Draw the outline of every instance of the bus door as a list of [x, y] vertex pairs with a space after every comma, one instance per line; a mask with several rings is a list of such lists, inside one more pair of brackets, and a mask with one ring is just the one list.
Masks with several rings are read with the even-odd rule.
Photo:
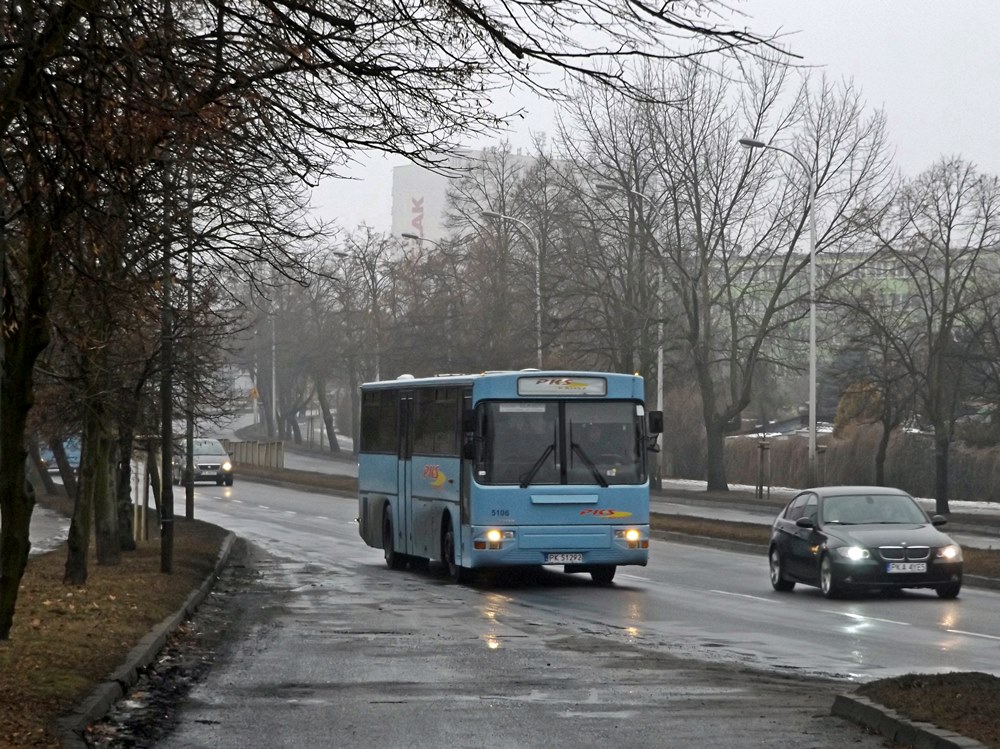
[[[476, 431], [475, 426], [475, 414], [472, 410], [472, 389], [462, 390], [461, 397], [459, 420], [461, 426], [459, 427], [460, 441], [459, 449], [460, 461], [460, 521], [463, 525], [469, 523], [471, 518], [470, 505], [470, 494], [472, 482], [472, 474], [474, 463], [470, 455], [466, 455], [464, 447], [467, 437], [471, 440]], [[465, 424], [464, 418], [466, 413], [470, 414], [471, 424]], [[467, 425], [471, 428], [467, 434], [463, 431]], [[474, 442], [471, 446], [474, 452]]]
[[411, 468], [413, 445], [413, 414], [414, 392], [411, 390], [399, 392], [399, 422], [397, 475], [398, 501], [394, 511], [393, 526], [396, 530], [396, 549], [401, 553], [410, 553], [410, 539], [412, 535], [410, 525], [412, 501], [412, 491]]

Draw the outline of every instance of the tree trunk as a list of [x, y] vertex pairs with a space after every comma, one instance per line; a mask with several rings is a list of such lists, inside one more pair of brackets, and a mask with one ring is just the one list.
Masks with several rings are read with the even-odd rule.
[[159, 462], [159, 452], [157, 447], [151, 441], [148, 446], [147, 469], [152, 490], [154, 505], [156, 511], [159, 516], [161, 510], [161, 493], [162, 483], [160, 479]]
[[43, 462], [41, 458], [37, 442], [33, 439], [29, 441], [28, 448], [30, 465], [33, 469], [39, 483], [47, 494], [54, 495], [57, 491], [57, 487], [48, 472], [48, 468]]
[[[28, 260], [23, 279], [24, 295], [23, 309], [12, 308], [5, 283], [0, 283], [3, 301], [0, 331], [3, 336], [3, 368], [0, 386], [0, 524], [0, 641], [9, 639], [19, 588], [30, 550], [30, 520], [34, 505], [34, 496], [25, 482], [26, 451], [25, 446], [25, 425], [33, 400], [33, 370], [37, 358], [49, 343], [48, 310], [45, 270], [51, 251], [48, 234], [50, 223], [36, 221], [37, 232], [27, 238], [26, 256]], [[4, 247], [0, 243], [0, 282], [6, 281]]]
[[878, 486], [885, 486], [885, 466], [887, 458], [888, 446], [891, 435], [891, 428], [889, 424], [882, 422], [882, 432], [877, 447], [875, 459], [875, 484]]
[[101, 424], [97, 444], [93, 494], [96, 540], [97, 564], [104, 566], [113, 566], [121, 563], [121, 547], [118, 529], [118, 515], [113, 488], [113, 474], [111, 470], [114, 456], [114, 441]]
[[728, 491], [729, 487], [727, 482], [724, 459], [725, 433], [724, 429], [725, 423], [715, 418], [706, 419], [706, 465], [707, 491]]
[[325, 425], [331, 453], [337, 455], [341, 454], [341, 450], [336, 435], [334, 422], [325, 386], [325, 381], [321, 380], [316, 380], [316, 387], [317, 399], [320, 406], [323, 421]]
[[359, 435], [360, 413], [360, 406], [359, 385], [356, 370], [351, 366], [349, 375], [351, 411], [351, 422], [353, 445], [353, 454], [357, 455], [360, 442]]
[[68, 585], [84, 585], [88, 577], [88, 565], [89, 547], [92, 529], [96, 467], [98, 458], [96, 421], [92, 411], [88, 410], [84, 420], [79, 469], [80, 474], [68, 536], [67, 558], [65, 564], [63, 582]]
[[119, 427], [120, 431], [118, 437], [116, 482], [115, 491], [115, 502], [117, 510], [120, 548], [123, 552], [136, 550], [136, 540], [133, 532], [134, 520], [134, 507], [131, 494], [132, 472], [132, 457], [134, 433], [131, 429], [123, 429]]
[[77, 488], [77, 482], [76, 469], [70, 465], [65, 450], [63, 442], [60, 438], [51, 438], [48, 442], [49, 447], [53, 455], [62, 480], [64, 488], [68, 497], [72, 498], [76, 496]]

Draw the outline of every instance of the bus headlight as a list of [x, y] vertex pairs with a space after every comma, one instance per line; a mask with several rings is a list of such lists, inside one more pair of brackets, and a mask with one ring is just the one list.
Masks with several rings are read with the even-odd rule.
[[502, 548], [504, 540], [510, 540], [515, 538], [515, 531], [511, 530], [491, 529], [487, 529], [481, 538], [474, 539], [473, 544], [473, 548], [479, 550], [498, 550]]
[[632, 528], [627, 529], [615, 529], [614, 534], [616, 539], [624, 540], [628, 548], [648, 548], [648, 540], [642, 539], [642, 534], [638, 529]]

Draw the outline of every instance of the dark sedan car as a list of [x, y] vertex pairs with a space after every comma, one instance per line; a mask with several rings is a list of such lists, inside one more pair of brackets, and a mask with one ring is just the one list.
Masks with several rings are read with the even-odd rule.
[[956, 598], [961, 590], [963, 560], [961, 547], [938, 528], [948, 522], [941, 515], [930, 518], [908, 493], [894, 488], [858, 486], [833, 486], [805, 490], [796, 495], [774, 521], [769, 546], [770, 578], [775, 591], [791, 591], [797, 582], [817, 586], [828, 599], [860, 589], [933, 588], [941, 598]]

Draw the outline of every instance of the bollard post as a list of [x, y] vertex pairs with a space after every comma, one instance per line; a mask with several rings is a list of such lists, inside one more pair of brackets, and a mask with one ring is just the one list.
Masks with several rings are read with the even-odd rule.
[[[765, 440], [758, 441], [758, 478], [755, 496], [759, 499], [764, 497], [764, 466], [765, 454], [769, 450], [770, 444]], [[768, 498], [770, 490], [770, 476], [768, 476]], [[770, 461], [768, 456], [768, 474], [770, 471]]]

